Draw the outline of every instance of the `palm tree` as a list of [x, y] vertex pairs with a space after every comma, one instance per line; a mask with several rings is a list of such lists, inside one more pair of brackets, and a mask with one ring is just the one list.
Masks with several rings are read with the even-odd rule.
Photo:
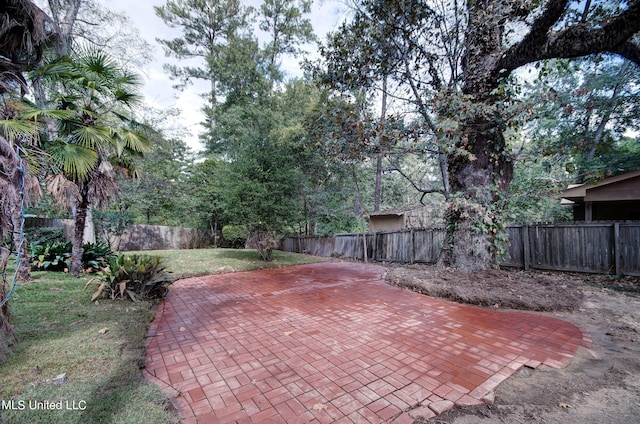
[[[24, 197], [34, 179], [30, 176], [21, 155], [29, 148], [35, 133], [32, 126], [16, 119], [17, 113], [15, 105], [19, 103], [19, 96], [26, 92], [27, 86], [22, 69], [35, 65], [41, 58], [44, 45], [54, 35], [52, 22], [46, 14], [29, 0], [0, 0], [0, 235], [4, 239], [11, 239], [15, 250], [23, 253], [19, 267], [19, 279], [29, 280], [29, 267], [24, 238], [16, 236], [22, 223], [22, 205]], [[8, 322], [8, 301], [4, 283], [0, 283], [0, 359], [3, 358], [2, 348], [4, 344], [3, 338], [11, 336], [11, 328]], [[4, 270], [9, 258], [10, 249], [2, 248], [0, 264]]]
[[71, 273], [78, 277], [82, 271], [81, 261], [84, 232], [88, 211], [91, 206], [102, 207], [118, 197], [117, 171], [121, 171], [125, 176], [136, 176], [134, 158], [149, 150], [151, 144], [143, 132], [144, 128], [133, 120], [133, 108], [141, 102], [136, 90], [140, 84], [138, 77], [119, 66], [116, 61], [100, 50], [86, 49], [61, 60], [57, 60], [39, 67], [34, 77], [45, 86], [51, 87], [50, 101], [52, 108], [70, 112], [69, 116], [56, 120], [56, 126], [48, 135], [44, 148], [52, 159], [52, 171], [47, 184], [48, 190], [58, 202], [74, 210], [75, 230], [73, 240]]

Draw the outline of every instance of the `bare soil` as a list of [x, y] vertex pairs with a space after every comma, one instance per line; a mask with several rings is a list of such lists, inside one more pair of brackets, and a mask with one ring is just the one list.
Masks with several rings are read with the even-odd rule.
[[542, 423], [619, 424], [640, 423], [640, 278], [540, 272], [528, 272], [512, 270], [492, 270], [468, 274], [426, 266], [390, 266], [384, 278], [388, 283], [413, 290], [427, 295], [490, 308], [527, 310], [572, 322], [591, 335], [593, 342], [591, 349], [581, 348], [570, 365], [560, 370], [542, 366], [536, 369], [523, 368], [496, 388], [494, 404], [475, 407], [455, 408], [433, 419], [417, 419], [414, 424], [424, 423], [445, 424]]

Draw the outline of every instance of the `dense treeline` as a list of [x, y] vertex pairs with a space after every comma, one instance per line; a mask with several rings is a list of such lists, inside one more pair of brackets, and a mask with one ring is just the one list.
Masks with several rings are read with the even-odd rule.
[[[159, 111], [143, 108], [135, 68], [148, 59], [148, 49], [123, 15], [113, 14], [95, 1], [55, 1], [41, 5], [59, 31], [39, 65], [30, 62], [23, 83], [29, 94], [13, 91], [24, 105], [16, 110], [4, 89], [5, 120], [3, 135], [24, 131], [24, 149], [38, 166], [31, 175], [40, 180], [43, 197], [33, 196], [33, 214], [74, 216], [80, 229], [90, 208], [100, 229], [117, 233], [132, 223], [179, 225], [219, 230], [228, 225], [247, 227], [249, 241], [268, 258], [279, 237], [287, 233], [323, 234], [362, 231], [366, 214], [383, 209], [426, 204], [438, 211], [449, 232], [443, 264], [470, 268], [488, 266], [500, 251], [504, 222], [568, 220], [570, 214], [559, 206], [558, 193], [570, 183], [590, 181], [640, 168], [638, 132], [638, 3], [552, 1], [525, 3], [512, 1], [459, 3], [442, 0], [385, 2], [374, 0], [354, 1], [342, 25], [326, 37], [316, 37], [309, 18], [313, 5], [309, 0], [267, 0], [253, 8], [238, 0], [168, 0], [154, 11], [178, 36], [157, 41], [173, 61], [165, 68], [180, 89], [202, 80], [209, 87], [201, 105], [206, 118], [198, 132], [205, 150], [195, 153], [187, 147], [182, 129], [165, 125], [176, 111]], [[110, 35], [91, 28], [101, 20], [111, 27], [130, 28]], [[299, 61], [303, 70], [295, 76], [285, 73], [283, 62]], [[306, 54], [320, 44], [320, 56], [311, 61]], [[81, 239], [75, 241], [75, 258], [81, 253]], [[572, 43], [578, 33], [585, 43]]]

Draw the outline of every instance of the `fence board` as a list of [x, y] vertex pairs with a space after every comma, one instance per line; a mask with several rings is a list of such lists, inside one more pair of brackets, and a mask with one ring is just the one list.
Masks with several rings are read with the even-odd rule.
[[509, 241], [502, 264], [508, 266], [525, 267], [524, 256], [524, 236], [525, 226], [517, 225], [507, 227], [507, 233]]
[[581, 225], [563, 224], [541, 224], [529, 226], [529, 238], [531, 257], [531, 268], [541, 269], [599, 273], [608, 273], [615, 270], [615, 263], [613, 253], [613, 224], [585, 224]]
[[624, 275], [640, 276], [640, 225], [632, 224], [627, 224], [621, 223], [619, 226], [619, 240], [620, 250], [618, 254], [620, 264], [620, 268], [619, 272]]
[[[509, 245], [500, 265], [535, 269], [627, 275], [640, 276], [640, 223], [608, 223], [571, 223], [511, 225], [507, 227]], [[431, 228], [367, 234], [367, 258], [379, 261], [410, 263], [436, 263], [443, 243], [445, 233], [443, 228]], [[362, 234], [341, 234], [333, 237], [289, 237], [283, 243], [283, 250], [327, 257], [331, 256], [344, 257], [360, 260], [364, 259], [363, 241]]]

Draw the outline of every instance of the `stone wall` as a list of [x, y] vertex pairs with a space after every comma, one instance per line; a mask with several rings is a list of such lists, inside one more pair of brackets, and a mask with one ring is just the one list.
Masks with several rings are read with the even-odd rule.
[[[188, 228], [150, 225], [131, 225], [122, 236], [111, 238], [110, 243], [113, 250], [118, 251], [175, 249], [186, 249], [210, 247], [214, 245], [214, 237], [211, 231]], [[53, 219], [30, 217], [25, 220], [25, 227], [54, 227], [63, 229], [67, 242], [72, 240], [74, 229], [74, 222], [70, 219]], [[84, 243], [94, 243], [96, 239], [92, 222], [88, 219]]]
[[214, 242], [213, 232], [210, 231], [188, 228], [151, 225], [131, 225], [114, 245], [120, 251], [145, 250], [182, 249], [202, 248], [213, 246]]

